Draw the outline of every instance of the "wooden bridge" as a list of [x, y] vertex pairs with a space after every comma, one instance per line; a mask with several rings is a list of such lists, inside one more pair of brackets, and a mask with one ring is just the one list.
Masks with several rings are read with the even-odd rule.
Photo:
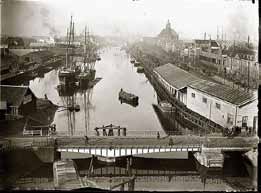
[[208, 138], [197, 136], [168, 136], [157, 139], [157, 138], [148, 137], [146, 138], [142, 137], [108, 136], [104, 137], [102, 136], [96, 137], [89, 137], [86, 141], [86, 137], [56, 137], [58, 138], [50, 137], [12, 137], [4, 139], [1, 150], [6, 151], [18, 148], [32, 149], [37, 147], [46, 148], [50, 147], [59, 152], [74, 152], [107, 157], [116, 157], [146, 154], [152, 153], [182, 152], [189, 152], [187, 151], [196, 152], [201, 151], [202, 146], [209, 148], [217, 149], [221, 151], [240, 151], [245, 152], [257, 148], [258, 142], [259, 141], [258, 137], [236, 137], [232, 138], [224, 137], [208, 137]]

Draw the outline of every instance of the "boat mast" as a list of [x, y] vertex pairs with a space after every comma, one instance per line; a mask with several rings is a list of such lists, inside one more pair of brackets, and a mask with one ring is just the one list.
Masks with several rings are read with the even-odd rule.
[[[71, 18], [69, 30], [69, 35], [67, 47], [66, 56], [66, 62], [67, 60], [68, 56], [67, 57], [69, 50], [71, 41], [72, 29], [72, 15]], [[68, 63], [67, 61], [66, 63], [66, 69], [68, 67]]]
[[90, 70], [90, 63], [89, 65], [90, 61], [90, 39], [89, 28], [87, 34], [88, 32], [88, 37], [87, 35], [88, 39], [87, 37], [88, 43], [88, 47], [87, 58], [87, 62], [88, 70]]
[[66, 55], [66, 69], [68, 65], [68, 60], [67, 62], [68, 58], [68, 47], [69, 35], [69, 31], [67, 27], [66, 43], [67, 44]]
[[86, 66], [86, 55], [87, 51], [86, 53], [87, 49], [86, 43], [87, 39], [86, 41], [86, 35], [87, 31], [86, 33], [87, 29], [87, 26], [85, 26], [85, 30], [84, 39], [85, 44], [84, 42], [84, 71], [86, 70], [85, 67], [86, 68], [85, 64]]

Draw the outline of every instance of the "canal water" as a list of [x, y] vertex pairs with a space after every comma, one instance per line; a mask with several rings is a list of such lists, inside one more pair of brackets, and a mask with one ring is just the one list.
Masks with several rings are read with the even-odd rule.
[[[87, 180], [96, 186], [94, 188], [109, 189], [111, 185], [119, 184], [123, 179], [127, 179], [134, 175], [136, 176], [134, 190], [157, 191], [232, 191], [239, 190], [241, 191], [252, 190], [253, 186], [251, 180], [251, 173], [247, 170], [242, 157], [239, 153], [232, 153], [235, 155], [225, 155], [224, 169], [217, 171], [209, 171], [199, 165], [191, 153], [186, 156], [179, 155], [174, 158], [166, 159], [133, 157], [131, 167], [131, 176], [126, 168], [126, 158], [119, 158], [113, 163], [109, 163], [102, 162], [95, 158], [92, 162], [91, 158], [73, 159], [74, 165], [78, 174], [83, 181]], [[2, 180], [0, 185], [0, 189], [13, 189], [17, 188], [22, 189], [54, 189], [54, 181], [53, 162], [43, 163], [33, 151], [23, 150], [16, 150], [1, 154], [2, 158], [0, 166], [1, 171], [0, 176]], [[90, 162], [94, 164], [89, 176], [90, 168]], [[63, 157], [62, 161], [67, 161]], [[127, 184], [124, 189], [127, 190]], [[69, 175], [65, 175], [70, 179]]]
[[[136, 73], [137, 68], [130, 63], [130, 57], [124, 51], [119, 48], [114, 47], [101, 50], [101, 61], [96, 62], [96, 77], [102, 78], [92, 89], [80, 90], [66, 93], [70, 96], [59, 96], [57, 88], [59, 84], [58, 73], [58, 69], [54, 69], [46, 73], [42, 76], [29, 81], [29, 86], [37, 97], [43, 98], [46, 96], [54, 103], [60, 106], [67, 106], [66, 102], [69, 98], [74, 97], [75, 102], [80, 105], [80, 111], [72, 113], [60, 107], [53, 117], [53, 123], [56, 124], [57, 135], [69, 136], [74, 135], [92, 135], [95, 127], [111, 124], [122, 126], [127, 128], [127, 134], [140, 136], [145, 135], [156, 136], [159, 131], [163, 136], [167, 127], [170, 131], [174, 127], [167, 120], [160, 118], [162, 116], [154, 110], [157, 103], [157, 96], [153, 88], [143, 73]], [[170, 159], [151, 159], [144, 157], [137, 157], [133, 158], [133, 162], [132, 169], [137, 178], [134, 190], [161, 191], [205, 191], [248, 190], [252, 189], [253, 167], [244, 160], [242, 155], [238, 153], [232, 153], [225, 156], [224, 168], [218, 172], [211, 172], [199, 167], [192, 154], [183, 156], [174, 156]], [[44, 163], [31, 151], [20, 150], [9, 152], [4, 155], [0, 155], [5, 159], [0, 159], [0, 177], [5, 180], [0, 181], [4, 188], [14, 188], [19, 187], [22, 189], [32, 188], [45, 189], [54, 189], [53, 163]], [[128, 177], [126, 169], [126, 160], [120, 159], [111, 165], [101, 163], [95, 159], [93, 176], [89, 180], [93, 181], [98, 187], [108, 189], [110, 185], [119, 183], [123, 177]], [[118, 94], [121, 88], [138, 96], [139, 96], [139, 103], [136, 107], [120, 102], [118, 98]], [[79, 174], [84, 178], [89, 169], [90, 159], [86, 158], [78, 159], [72, 158], [77, 166]], [[185, 133], [179, 125], [180, 130], [180, 135]]]
[[[95, 68], [96, 70], [96, 77], [103, 78], [91, 89], [78, 91], [73, 94], [74, 100], [81, 108], [79, 112], [71, 113], [67, 111], [58, 110], [55, 115], [53, 124], [56, 124], [56, 127], [58, 135], [84, 135], [87, 133], [89, 135], [95, 134], [93, 128], [111, 124], [127, 128], [127, 135], [156, 135], [158, 131], [161, 133], [163, 132], [161, 125], [155, 113], [152, 104], [157, 104], [157, 96], [153, 88], [143, 73], [136, 73], [137, 68], [130, 63], [130, 58], [125, 51], [117, 47], [102, 49], [101, 52], [101, 61], [96, 62]], [[57, 88], [59, 84], [58, 74], [58, 70], [52, 70], [44, 75], [42, 78], [36, 78], [30, 81], [29, 86], [36, 95], [38, 97], [42, 98], [46, 95], [52, 102], [61, 106], [66, 106], [66, 101], [70, 96], [59, 96]], [[136, 107], [119, 101], [118, 95], [121, 88], [126, 91], [134, 94], [139, 97], [139, 103]]]

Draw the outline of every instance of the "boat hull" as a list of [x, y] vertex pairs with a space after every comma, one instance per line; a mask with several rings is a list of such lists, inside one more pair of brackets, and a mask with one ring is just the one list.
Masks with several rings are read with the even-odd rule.
[[138, 103], [138, 101], [139, 97], [130, 93], [124, 92], [126, 91], [121, 90], [119, 93], [119, 100], [126, 101], [133, 103]]

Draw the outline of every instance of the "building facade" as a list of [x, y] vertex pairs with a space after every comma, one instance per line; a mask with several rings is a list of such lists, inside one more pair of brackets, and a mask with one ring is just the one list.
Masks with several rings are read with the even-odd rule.
[[29, 87], [27, 86], [22, 86], [4, 85], [0, 85], [1, 93], [1, 101], [0, 116], [2, 120], [14, 119], [19, 118], [26, 115], [30, 112], [36, 110], [36, 97]]
[[256, 131], [257, 127], [257, 118], [258, 114], [257, 101], [256, 97], [254, 93], [250, 93], [231, 88], [224, 85], [219, 84], [207, 81], [204, 80], [193, 84], [189, 85], [187, 89], [187, 107], [193, 111], [205, 117], [222, 126], [226, 128], [232, 128], [233, 126], [254, 128]]

